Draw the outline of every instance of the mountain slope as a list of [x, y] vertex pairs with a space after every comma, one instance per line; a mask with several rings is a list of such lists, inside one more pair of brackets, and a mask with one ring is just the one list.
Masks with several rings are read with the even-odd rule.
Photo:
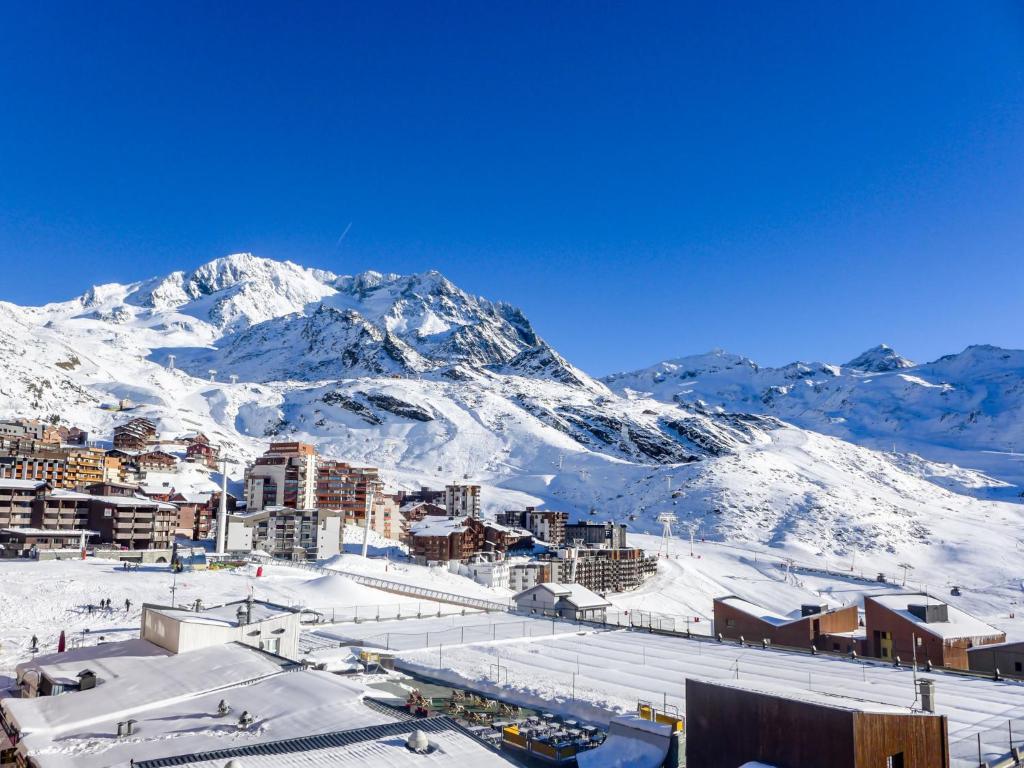
[[949, 461], [987, 471], [1019, 486], [1024, 480], [1024, 352], [977, 345], [927, 364], [914, 364], [883, 345], [870, 350], [844, 366], [821, 363], [795, 363], [779, 368], [762, 368], [749, 359], [718, 351], [703, 355], [675, 359], [638, 371], [605, 377], [604, 382], [619, 393], [635, 397], [652, 397], [664, 402], [699, 403], [709, 407], [769, 414], [791, 423], [871, 447], [909, 450], [940, 461]]
[[[1019, 523], [1019, 507], [966, 497], [1001, 493], [1006, 486], [982, 474], [906, 455], [883, 454], [788, 425], [817, 398], [843, 398], [849, 387], [862, 387], [906, 420], [916, 413], [897, 399], [905, 386], [942, 390], [923, 376], [956, 378], [955, 394], [979, 377], [990, 384], [1016, 363], [980, 349], [975, 360], [951, 359], [909, 369], [885, 348], [862, 357], [855, 368], [815, 364], [764, 370], [745, 358], [716, 353], [598, 382], [575, 367], [544, 342], [518, 308], [469, 295], [435, 272], [406, 276], [372, 272], [347, 277], [243, 254], [140, 283], [97, 286], [75, 299], [34, 308], [0, 304], [0, 363], [9, 374], [0, 384], [0, 415], [55, 415], [105, 436], [127, 416], [148, 415], [170, 434], [202, 429], [238, 459], [249, 460], [275, 438], [314, 441], [324, 454], [381, 466], [390, 482], [410, 488], [464, 479], [482, 482], [489, 509], [544, 503], [586, 515], [589, 509], [630, 523], [635, 531], [655, 530], [658, 513], [671, 510], [715, 538], [802, 547], [817, 552], [875, 551], [894, 557], [912, 549], [923, 556], [960, 531], [949, 521], [967, 513], [1011, 528]], [[1015, 401], [1009, 380], [990, 403], [989, 414], [997, 422]], [[123, 415], [100, 407], [125, 397], [137, 403], [135, 410]]]

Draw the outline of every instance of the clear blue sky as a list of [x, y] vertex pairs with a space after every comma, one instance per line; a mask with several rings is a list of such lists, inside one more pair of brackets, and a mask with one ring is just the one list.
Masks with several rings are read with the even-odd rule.
[[798, 358], [842, 361], [883, 340], [912, 357], [927, 359], [979, 342], [1024, 347], [1024, 11], [1019, 3], [642, 3], [560, 2], [166, 3], [0, 2], [0, 299], [30, 304], [72, 296], [96, 282], [138, 280], [242, 250], [342, 272], [440, 270], [466, 290], [519, 304], [558, 350], [597, 375], [720, 346], [773, 365]]

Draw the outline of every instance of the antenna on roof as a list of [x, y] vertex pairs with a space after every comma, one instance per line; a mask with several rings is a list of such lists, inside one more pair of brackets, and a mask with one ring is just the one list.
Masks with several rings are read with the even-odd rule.
[[237, 384], [238, 378], [239, 378], [237, 374], [231, 374], [229, 377], [231, 384]]
[[167, 367], [169, 371], [173, 371], [175, 368], [175, 362], [176, 356], [173, 354], [168, 354], [168, 363]]
[[209, 369], [208, 372], [210, 378], [209, 379], [211, 382], [215, 381], [216, 373], [217, 375], [217, 370], [215, 369]]

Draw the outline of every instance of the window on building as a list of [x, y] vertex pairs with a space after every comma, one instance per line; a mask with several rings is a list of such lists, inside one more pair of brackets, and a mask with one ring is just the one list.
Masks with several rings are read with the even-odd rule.
[[1020, 672], [1024, 671], [1024, 665], [1022, 665], [1022, 662], [1018, 661], [1014, 663], [1015, 672], [1021, 673]]
[[726, 624], [726, 626], [731, 628], [736, 626], [736, 622], [735, 619], [727, 619]]
[[902, 752], [887, 757], [886, 768], [904, 768], [905, 764], [904, 757], [904, 753]]

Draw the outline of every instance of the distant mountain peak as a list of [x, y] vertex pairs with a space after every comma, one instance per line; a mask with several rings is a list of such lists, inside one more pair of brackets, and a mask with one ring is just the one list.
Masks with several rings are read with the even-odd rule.
[[900, 355], [891, 347], [883, 343], [865, 351], [846, 364], [846, 367], [853, 368], [869, 372], [884, 372], [915, 367], [916, 363]]

